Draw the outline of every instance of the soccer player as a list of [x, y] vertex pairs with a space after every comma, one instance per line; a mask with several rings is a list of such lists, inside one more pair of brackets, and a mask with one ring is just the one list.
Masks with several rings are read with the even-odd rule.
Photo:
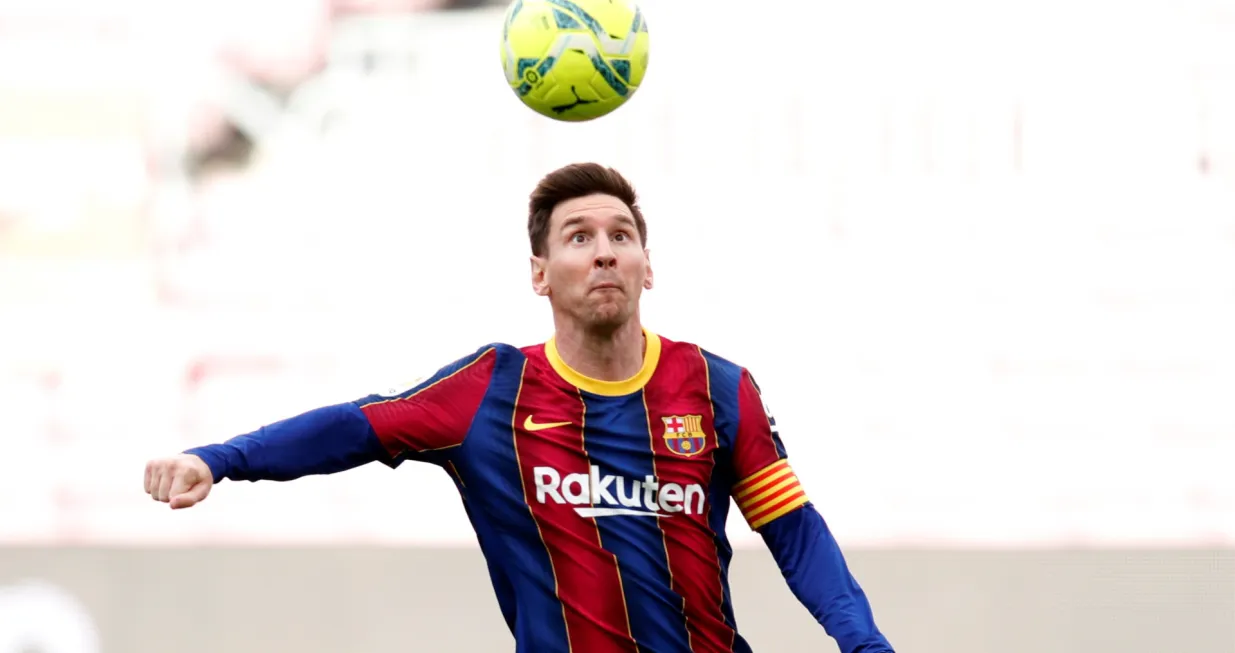
[[633, 187], [615, 170], [591, 163], [566, 166], [543, 177], [530, 198], [531, 285], [552, 307], [555, 333], [547, 342], [525, 347], [491, 343], [444, 367], [413, 388], [318, 408], [231, 439], [147, 464], [145, 492], [176, 510], [196, 505], [221, 481], [286, 481], [309, 475], [338, 473], [376, 460], [395, 468], [406, 459], [440, 466], [452, 477], [485, 556], [497, 600], [520, 653], [703, 653], [752, 651], [737, 629], [727, 579], [732, 550], [724, 531], [731, 498], [768, 546], [794, 594], [846, 653], [888, 653], [893, 650], [874, 622], [871, 608], [822, 517], [814, 509], [790, 465], [776, 426], [749, 371], [696, 345], [664, 338], [643, 327], [639, 299], [653, 284], [645, 222]]

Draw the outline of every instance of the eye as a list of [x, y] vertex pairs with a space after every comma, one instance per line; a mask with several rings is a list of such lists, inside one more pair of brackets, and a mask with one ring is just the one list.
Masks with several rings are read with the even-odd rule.
[[586, 235], [581, 232], [577, 232], [572, 234], [570, 238], [570, 242], [580, 244], [586, 241]]

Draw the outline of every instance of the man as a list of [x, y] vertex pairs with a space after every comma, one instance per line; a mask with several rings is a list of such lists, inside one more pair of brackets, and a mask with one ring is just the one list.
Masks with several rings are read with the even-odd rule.
[[653, 288], [646, 225], [633, 188], [617, 171], [594, 164], [577, 164], [554, 171], [541, 180], [530, 199], [531, 283], [551, 305], [556, 334], [545, 343], [522, 348], [492, 343], [447, 366], [412, 389], [316, 409], [229, 440], [147, 464], [145, 491], [176, 510], [197, 504], [219, 480], [291, 480], [305, 475], [335, 473], [378, 460], [394, 468], [406, 459], [439, 465], [453, 477], [489, 567], [493, 587], [519, 653], [699, 653], [752, 651], [736, 629], [727, 581], [731, 550], [724, 531], [731, 496], [752, 528], [761, 533], [793, 592], [847, 653], [885, 653], [893, 650], [874, 623], [870, 607], [821, 516], [815, 511], [790, 467], [776, 426], [749, 371], [696, 346], [655, 335], [640, 323], [641, 291]]

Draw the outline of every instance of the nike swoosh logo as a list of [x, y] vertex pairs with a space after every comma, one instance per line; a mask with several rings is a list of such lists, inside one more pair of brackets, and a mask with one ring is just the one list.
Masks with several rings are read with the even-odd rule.
[[532, 416], [529, 415], [523, 424], [524, 429], [530, 432], [534, 432], [552, 428], [571, 425], [571, 422], [567, 421], [563, 422], [539, 423], [535, 423]]

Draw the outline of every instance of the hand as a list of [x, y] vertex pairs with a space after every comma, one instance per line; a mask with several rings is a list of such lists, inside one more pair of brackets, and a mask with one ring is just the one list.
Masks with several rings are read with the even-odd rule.
[[208, 495], [213, 485], [213, 475], [207, 464], [197, 456], [189, 454], [182, 454], [172, 457], [153, 460], [147, 463], [145, 471], [145, 490], [154, 500], [170, 504], [171, 509], [188, 508], [204, 500]]

